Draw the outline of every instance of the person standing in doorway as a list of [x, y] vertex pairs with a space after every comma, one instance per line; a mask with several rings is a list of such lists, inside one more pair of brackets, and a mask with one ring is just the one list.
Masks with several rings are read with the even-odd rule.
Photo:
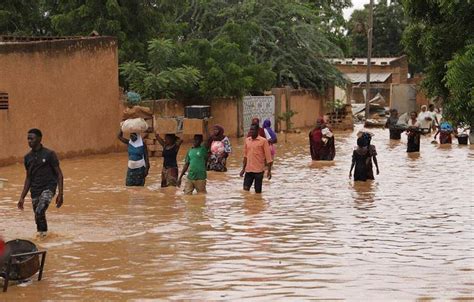
[[208, 149], [206, 146], [202, 146], [203, 139], [203, 135], [194, 135], [193, 147], [187, 152], [185, 159], [185, 164], [182, 171], [178, 181], [178, 186], [180, 186], [184, 175], [189, 169], [184, 189], [184, 194], [188, 195], [192, 195], [195, 189], [198, 193], [207, 193], [206, 187], [207, 179], [207, 171], [206, 166], [208, 155]]
[[240, 173], [240, 177], [244, 177], [245, 174], [243, 189], [248, 192], [254, 183], [255, 192], [259, 194], [262, 192], [262, 189], [265, 166], [268, 166], [267, 177], [270, 180], [272, 176], [271, 170], [273, 161], [269, 144], [267, 139], [259, 135], [259, 125], [252, 124], [250, 128], [250, 135], [252, 136], [246, 138], [244, 148], [244, 152], [243, 167]]
[[41, 144], [42, 138], [42, 132], [38, 129], [32, 129], [28, 131], [28, 144], [31, 150], [24, 158], [24, 163], [26, 170], [26, 178], [24, 183], [24, 187], [17, 205], [20, 210], [24, 210], [24, 199], [30, 190], [32, 201], [33, 211], [34, 211], [38, 234], [40, 238], [46, 237], [48, 229], [46, 217], [46, 212], [58, 188], [58, 194], [56, 200], [56, 207], [59, 208], [63, 205], [63, 175], [59, 165], [59, 161], [55, 152], [46, 148]]

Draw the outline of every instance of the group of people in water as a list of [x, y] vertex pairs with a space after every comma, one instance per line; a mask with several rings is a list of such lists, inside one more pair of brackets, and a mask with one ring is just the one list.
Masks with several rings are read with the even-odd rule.
[[[224, 132], [224, 128], [218, 125], [213, 125], [211, 134], [206, 133], [207, 139], [204, 143], [204, 135], [194, 135], [192, 147], [186, 153], [184, 167], [179, 175], [177, 156], [183, 141], [174, 134], [166, 134], [163, 138], [157, 133], [157, 140], [163, 147], [163, 165], [161, 175], [161, 187], [181, 186], [183, 178], [187, 173], [183, 194], [206, 193], [207, 171], [227, 172], [227, 160], [232, 151], [231, 142]], [[57, 190], [56, 207], [61, 207], [63, 203], [63, 175], [55, 152], [44, 147], [41, 142], [43, 135], [39, 129], [30, 129], [28, 133], [28, 143], [31, 149], [24, 159], [26, 174], [24, 186], [18, 205], [19, 209], [23, 210], [25, 197], [30, 191], [37, 230], [41, 237], [46, 235], [47, 229], [46, 212]], [[272, 176], [272, 165], [276, 152], [277, 136], [271, 127], [271, 120], [265, 120], [261, 126], [258, 118], [254, 118], [244, 143], [243, 161], [240, 176], [244, 177], [242, 189], [249, 191], [253, 185], [256, 193], [261, 193], [265, 171], [269, 180]], [[451, 143], [452, 135], [456, 130], [438, 114], [433, 110], [434, 106], [430, 105], [429, 109], [423, 106], [419, 115], [415, 112], [411, 113], [409, 118], [399, 117], [397, 110], [392, 109], [385, 125], [390, 131], [390, 139], [401, 139], [401, 133], [406, 132], [408, 137], [407, 152], [419, 152], [420, 136], [428, 134], [433, 130], [437, 130], [435, 138], [440, 134], [440, 143]], [[139, 133], [131, 133], [129, 138], [125, 138], [121, 131], [117, 138], [128, 146], [128, 166], [125, 186], [144, 186], [150, 167], [147, 147]], [[379, 172], [376, 147], [371, 144], [372, 134], [366, 131], [358, 133], [357, 145], [353, 152], [349, 177], [357, 181], [363, 181], [374, 179], [373, 166], [375, 165], [377, 176]], [[317, 118], [316, 127], [309, 132], [310, 153], [312, 160], [332, 161], [336, 154], [334, 133], [327, 127], [324, 118]]]
[[[181, 186], [183, 177], [187, 174], [184, 186], [184, 194], [193, 194], [194, 190], [200, 193], [206, 193], [207, 171], [227, 172], [227, 159], [233, 150], [229, 139], [224, 133], [224, 128], [219, 125], [213, 125], [210, 134], [206, 132], [207, 140], [204, 140], [204, 135], [194, 135], [192, 147], [187, 151], [183, 168], [179, 175], [177, 157], [182, 141], [176, 134], [166, 134], [163, 138], [157, 133], [157, 140], [162, 146], [163, 165], [161, 176], [161, 187]], [[275, 145], [278, 137], [271, 127], [271, 120], [265, 120], [261, 127], [259, 118], [254, 118], [245, 142], [244, 149], [243, 169], [240, 174], [244, 179], [244, 190], [249, 190], [254, 185], [256, 193], [261, 193], [265, 169], [267, 172], [267, 177], [271, 179], [271, 167], [275, 153]], [[126, 181], [126, 186], [144, 186], [150, 167], [147, 148], [139, 133], [131, 133], [129, 139], [124, 138], [123, 133], [119, 132], [118, 139], [128, 146], [128, 167]]]
[[[401, 140], [401, 133], [406, 132], [407, 134], [407, 152], [420, 152], [420, 139], [422, 135], [429, 135], [433, 132], [435, 132], [433, 144], [438, 142], [436, 140], [439, 134], [439, 144], [451, 144], [453, 136], [459, 138], [465, 137], [467, 143], [467, 134], [462, 134], [458, 132], [458, 127], [453, 126], [453, 124], [446, 120], [444, 120], [439, 110], [435, 110], [434, 104], [430, 104], [429, 106], [423, 105], [419, 114], [415, 110], [408, 115], [399, 116], [397, 110], [395, 109], [390, 110], [390, 115], [385, 125], [390, 131], [390, 139], [397, 140]], [[464, 131], [470, 128], [468, 127], [464, 127]]]

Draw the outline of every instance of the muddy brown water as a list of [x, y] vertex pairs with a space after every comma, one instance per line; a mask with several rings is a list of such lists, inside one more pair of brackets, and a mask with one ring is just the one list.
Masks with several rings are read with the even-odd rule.
[[[355, 132], [337, 133], [337, 157], [330, 163], [310, 162], [306, 133], [289, 135], [287, 144], [281, 134], [272, 181], [264, 182], [264, 193], [260, 196], [242, 191], [242, 180], [239, 176], [243, 140], [232, 139], [234, 152], [230, 158], [228, 173], [209, 173], [208, 194], [204, 196], [185, 196], [174, 188], [160, 189], [161, 159], [152, 159], [152, 169], [145, 188], [129, 189], [124, 187], [126, 154], [113, 154], [64, 160], [61, 164], [65, 175], [65, 206], [59, 210], [53, 207], [48, 210], [50, 236], [41, 242], [35, 239], [35, 227], [31, 205], [28, 201], [24, 212], [17, 210], [16, 205], [22, 186], [24, 171], [21, 165], [0, 168], [0, 177], [10, 179], [7, 187], [0, 191], [0, 232], [5, 239], [21, 238], [32, 240], [48, 251], [44, 280], [11, 287], [7, 293], [0, 293], [1, 301], [78, 300], [88, 301], [107, 300], [146, 301], [150, 299], [181, 300], [199, 300], [298, 301], [314, 299], [338, 299], [355, 300], [474, 299], [473, 164], [474, 148], [455, 144], [448, 146], [433, 145], [428, 137], [422, 138], [421, 155], [406, 155], [406, 135], [400, 143], [388, 140], [388, 131], [374, 130], [381, 174], [372, 182], [354, 184], [348, 177], [352, 150], [355, 143]], [[181, 162], [188, 146], [183, 146], [179, 158]]]

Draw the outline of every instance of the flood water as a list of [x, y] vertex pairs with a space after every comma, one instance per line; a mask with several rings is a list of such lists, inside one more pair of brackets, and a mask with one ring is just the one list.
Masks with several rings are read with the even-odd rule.
[[[470, 146], [442, 146], [431, 144], [431, 138], [422, 138], [421, 154], [412, 156], [406, 153], [406, 135], [398, 142], [388, 140], [388, 131], [374, 130], [381, 174], [372, 182], [354, 184], [348, 176], [356, 132], [336, 133], [337, 160], [330, 163], [311, 162], [306, 133], [288, 135], [288, 142], [280, 135], [272, 181], [264, 181], [264, 193], [260, 196], [242, 191], [242, 180], [239, 176], [243, 140], [232, 139], [234, 152], [228, 161], [228, 173], [209, 173], [207, 196], [186, 196], [174, 188], [160, 189], [161, 158], [152, 158], [152, 169], [145, 188], [129, 189], [124, 187], [127, 154], [113, 154], [69, 159], [61, 162], [65, 178], [65, 205], [59, 210], [52, 206], [48, 209], [49, 237], [42, 241], [36, 240], [34, 219], [30, 203], [26, 202], [24, 213], [16, 209], [16, 203], [21, 192], [24, 173], [22, 165], [0, 168], [0, 177], [10, 179], [7, 187], [0, 191], [0, 232], [7, 241], [16, 238], [32, 240], [48, 252], [43, 280], [12, 287], [0, 296], [1, 301], [76, 300], [90, 301], [105, 300], [147, 301], [153, 299], [177, 300], [296, 301], [319, 299], [371, 300], [460, 299], [474, 299], [474, 255], [473, 170], [474, 148]], [[181, 162], [188, 146], [182, 146], [179, 158]]]

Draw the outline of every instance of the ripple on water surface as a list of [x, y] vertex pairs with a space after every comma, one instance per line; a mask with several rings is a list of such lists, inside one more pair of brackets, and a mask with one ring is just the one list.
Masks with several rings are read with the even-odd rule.
[[[33, 215], [29, 204], [23, 213], [15, 209], [15, 204], [21, 189], [24, 173], [21, 165], [0, 168], [0, 177], [9, 179], [8, 186], [0, 192], [0, 231], [6, 239], [19, 238], [31, 239], [49, 250], [44, 281], [25, 284], [25, 288], [11, 287], [5, 297], [45, 300], [90, 300], [127, 299], [134, 301], [146, 301], [151, 299], [244, 300], [254, 301], [323, 299], [374, 300], [473, 298], [474, 285], [474, 256], [472, 196], [474, 148], [467, 146], [442, 146], [430, 144], [431, 138], [422, 138], [421, 154], [406, 154], [406, 136], [399, 142], [389, 141], [387, 132], [374, 129], [381, 174], [372, 182], [354, 184], [348, 177], [355, 133], [336, 133], [337, 154], [335, 162], [310, 162], [306, 134], [288, 135], [288, 143], [281, 142], [278, 146], [272, 181], [264, 180], [264, 193], [260, 196], [242, 190], [242, 180], [239, 176], [243, 141], [233, 139], [234, 152], [229, 159], [229, 171], [225, 173], [209, 173], [208, 194], [204, 196], [186, 196], [173, 188], [160, 189], [161, 159], [153, 159], [151, 172], [145, 188], [127, 188], [123, 186], [126, 162], [124, 153], [63, 160], [62, 165], [65, 176], [65, 206], [59, 210], [51, 206], [48, 212], [51, 234], [43, 241], [35, 240]], [[181, 163], [188, 146], [182, 146], [179, 157]]]

